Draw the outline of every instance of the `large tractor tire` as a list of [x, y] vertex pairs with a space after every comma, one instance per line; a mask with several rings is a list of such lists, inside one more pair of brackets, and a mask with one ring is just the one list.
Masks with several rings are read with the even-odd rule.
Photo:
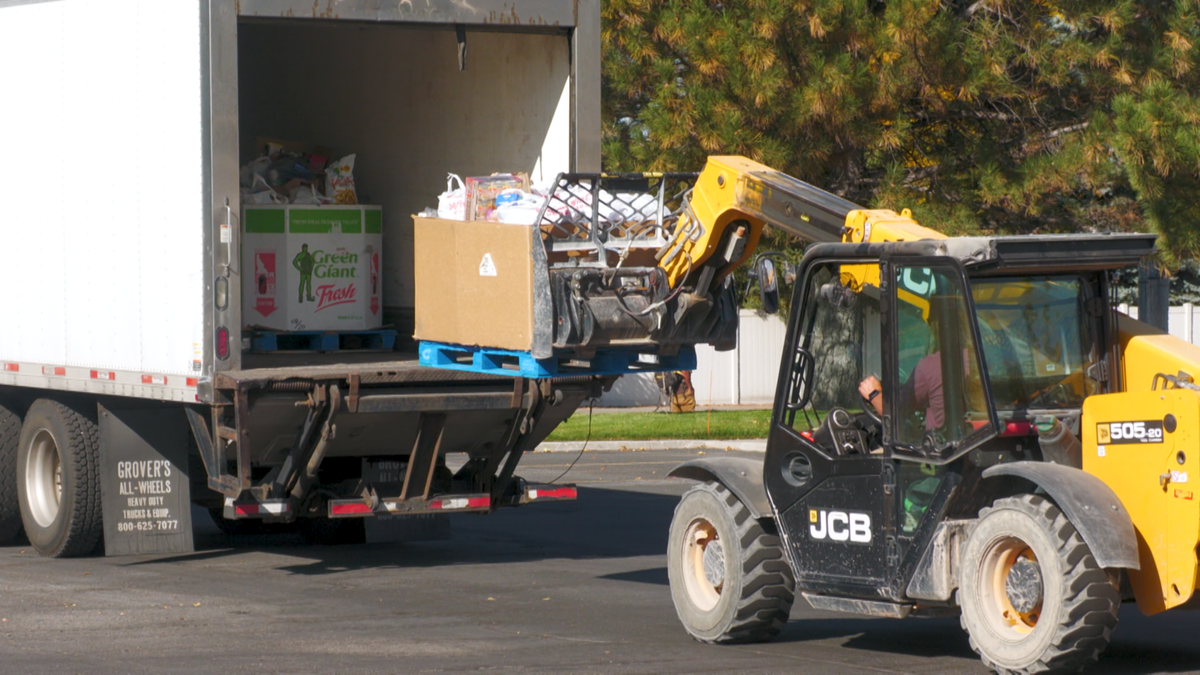
[[0, 545], [11, 543], [19, 536], [22, 526], [17, 483], [17, 459], [22, 420], [15, 410], [0, 402]]
[[39, 399], [30, 408], [25, 417], [18, 448], [17, 479], [21, 515], [27, 537], [37, 551], [46, 557], [67, 557], [89, 555], [96, 549], [103, 533], [99, 460], [99, 429], [94, 412], [89, 413], [50, 399]]
[[958, 602], [962, 610], [961, 623], [970, 636], [970, 644], [988, 667], [1005, 674], [1076, 672], [1095, 661], [1107, 646], [1116, 624], [1121, 593], [1113, 575], [1101, 568], [1071, 522], [1053, 503], [1036, 495], [1023, 495], [1002, 499], [980, 512], [980, 519], [963, 547]]
[[787, 621], [794, 599], [795, 580], [773, 528], [758, 521], [741, 501], [723, 486], [715, 483], [703, 483], [693, 488], [684, 495], [676, 509], [670, 529], [668, 548], [668, 570], [672, 595], [678, 616], [689, 634], [699, 641], [711, 643], [738, 643], [761, 642], [773, 638]]

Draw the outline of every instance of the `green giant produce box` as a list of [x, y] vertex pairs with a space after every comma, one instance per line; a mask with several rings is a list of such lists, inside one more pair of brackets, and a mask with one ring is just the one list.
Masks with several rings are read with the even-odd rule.
[[247, 326], [283, 331], [337, 331], [372, 330], [382, 326], [381, 274], [382, 214], [379, 206], [246, 205], [243, 211], [243, 320]]

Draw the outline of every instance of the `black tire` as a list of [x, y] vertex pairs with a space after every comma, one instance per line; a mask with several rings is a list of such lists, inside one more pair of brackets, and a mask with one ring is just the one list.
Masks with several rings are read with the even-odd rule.
[[1073, 525], [1052, 502], [1032, 494], [998, 500], [982, 512], [963, 549], [958, 601], [962, 609], [961, 622], [970, 637], [970, 644], [987, 666], [1000, 673], [1076, 672], [1095, 661], [1107, 646], [1117, 623], [1120, 594], [1115, 576], [1100, 567]]
[[793, 603], [795, 586], [792, 571], [770, 522], [766, 526], [754, 517], [743, 503], [723, 486], [715, 483], [702, 483], [685, 493], [675, 510], [668, 541], [668, 571], [672, 596], [679, 618], [690, 635], [699, 641], [711, 643], [745, 643], [766, 641], [777, 635], [787, 620]]
[[69, 557], [90, 555], [103, 535], [99, 458], [99, 430], [94, 411], [87, 413], [50, 399], [39, 399], [30, 408], [26, 415], [19, 441], [17, 474], [21, 516], [30, 544], [41, 554], [48, 557]]
[[0, 402], [0, 545], [11, 543], [20, 535], [22, 525], [17, 484], [17, 460], [22, 421], [19, 415], [12, 409]]

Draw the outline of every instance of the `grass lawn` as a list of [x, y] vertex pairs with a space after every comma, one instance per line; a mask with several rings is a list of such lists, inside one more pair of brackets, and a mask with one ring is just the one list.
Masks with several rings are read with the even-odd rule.
[[[771, 410], [704, 411], [688, 413], [650, 412], [626, 413], [596, 413], [591, 416], [591, 441], [607, 440], [712, 439], [748, 439], [765, 438], [768, 432]], [[546, 441], [582, 441], [588, 438], [588, 410], [582, 407], [548, 437]]]

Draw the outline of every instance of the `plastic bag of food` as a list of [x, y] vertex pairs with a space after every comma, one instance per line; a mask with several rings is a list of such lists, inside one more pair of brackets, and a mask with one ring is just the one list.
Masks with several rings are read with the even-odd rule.
[[240, 173], [241, 187], [254, 189], [256, 177], [265, 182], [264, 178], [268, 171], [271, 164], [270, 157], [263, 156], [256, 159], [241, 168]]
[[288, 200], [291, 204], [304, 205], [320, 205], [329, 202], [316, 192], [316, 187], [309, 185], [301, 185], [289, 191], [288, 196]]
[[242, 199], [243, 203], [252, 204], [278, 204], [285, 203], [288, 201], [272, 188], [260, 174], [254, 173], [250, 187], [242, 187]]
[[353, 205], [358, 203], [353, 175], [353, 171], [356, 155], [352, 153], [329, 165], [326, 170], [326, 197], [330, 198], [335, 204]]
[[493, 220], [507, 224], [534, 225], [537, 221], [538, 217], [545, 202], [545, 198], [517, 189], [501, 192], [496, 198], [496, 206], [490, 215]]
[[[460, 176], [448, 172], [446, 191], [439, 196], [437, 214], [439, 218], [455, 220], [465, 220], [467, 208], [466, 201], [466, 192], [464, 183]], [[453, 187], [456, 181], [458, 187]]]

